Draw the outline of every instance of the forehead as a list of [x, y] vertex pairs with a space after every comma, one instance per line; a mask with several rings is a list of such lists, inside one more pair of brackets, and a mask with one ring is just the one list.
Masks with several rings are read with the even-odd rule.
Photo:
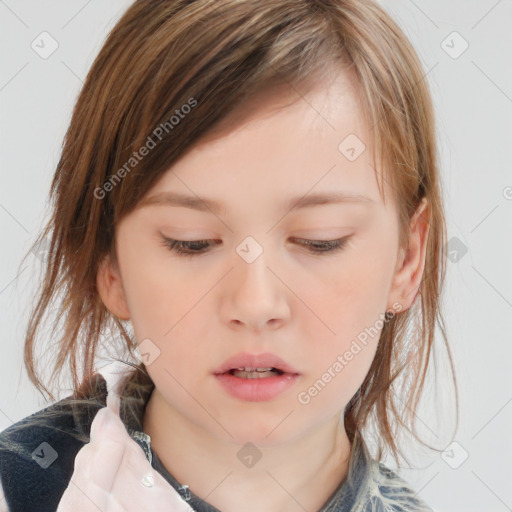
[[[339, 114], [360, 110], [357, 79], [353, 73], [346, 70], [331, 67], [319, 74], [315, 81], [309, 80], [300, 84], [286, 83], [262, 89], [225, 117], [215, 128], [205, 135], [197, 142], [196, 147], [207, 145], [219, 139], [230, 135], [255, 123], [262, 122], [281, 113], [287, 113], [293, 115], [294, 111], [301, 110], [304, 116], [313, 122], [325, 123], [335, 129], [340, 120]], [[311, 124], [312, 130], [316, 125]]]
[[346, 72], [339, 72], [335, 75], [326, 76], [313, 87], [302, 90], [287, 85], [265, 91], [240, 107], [184, 153], [145, 198], [171, 191], [179, 194], [213, 199], [211, 204], [219, 210], [223, 207], [215, 204], [215, 198], [227, 198], [231, 203], [252, 201], [262, 204], [276, 203], [286, 208], [292, 206], [287, 199], [321, 193], [340, 193], [350, 196], [364, 196], [376, 203], [381, 202], [368, 132], [353, 76]]

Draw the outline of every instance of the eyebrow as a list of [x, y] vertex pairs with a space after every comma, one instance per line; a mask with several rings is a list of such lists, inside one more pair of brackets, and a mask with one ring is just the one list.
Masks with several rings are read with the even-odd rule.
[[[154, 195], [141, 201], [139, 207], [162, 205], [174, 207], [182, 207], [200, 211], [210, 211], [217, 214], [227, 211], [225, 207], [221, 202], [209, 198], [186, 195], [174, 192], [163, 192]], [[327, 192], [323, 193], [314, 193], [291, 199], [282, 206], [288, 211], [317, 206], [333, 204], [376, 204], [375, 200], [360, 194], [353, 194], [345, 192]]]

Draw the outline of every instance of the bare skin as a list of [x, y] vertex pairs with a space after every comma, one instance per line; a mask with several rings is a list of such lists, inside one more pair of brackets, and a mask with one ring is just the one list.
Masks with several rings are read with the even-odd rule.
[[[297, 397], [310, 388], [366, 328], [382, 326], [378, 321], [387, 310], [404, 311], [412, 305], [422, 277], [428, 231], [428, 209], [424, 202], [412, 219], [408, 250], [399, 249], [398, 213], [392, 190], [387, 187], [386, 204], [380, 196], [368, 136], [352, 77], [340, 72], [335, 82], [323, 82], [293, 105], [273, 110], [298, 98], [291, 89], [268, 97], [236, 129], [205, 140], [182, 157], [149, 192], [146, 198], [168, 191], [215, 199], [225, 206], [216, 213], [147, 202], [125, 217], [115, 229], [119, 269], [106, 258], [98, 274], [98, 288], [106, 306], [119, 318], [130, 319], [138, 342], [148, 338], [160, 354], [146, 367], [156, 386], [145, 412], [143, 428], [152, 437], [152, 446], [168, 470], [195, 493], [224, 512], [256, 511], [294, 512], [319, 510], [346, 475], [351, 448], [340, 416], [366, 375], [376, 351], [377, 334], [306, 404]], [[301, 373], [293, 386], [270, 401], [246, 402], [227, 395], [212, 372], [237, 352], [275, 353]], [[289, 211], [288, 200], [322, 192], [343, 192], [363, 195], [371, 200], [311, 206]], [[180, 240], [214, 240], [203, 254], [184, 258], [161, 243], [162, 236]], [[348, 237], [342, 250], [313, 254], [301, 240], [334, 240]], [[355, 134], [367, 148], [352, 162], [337, 147], [350, 134]], [[251, 264], [242, 259], [236, 249], [250, 235], [264, 251]], [[248, 469], [236, 455], [247, 442], [254, 443], [263, 457]]]

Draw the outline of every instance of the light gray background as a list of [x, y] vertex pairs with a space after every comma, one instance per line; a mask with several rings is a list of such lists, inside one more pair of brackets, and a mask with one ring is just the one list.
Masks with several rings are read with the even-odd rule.
[[[512, 2], [508, 0], [462, 1], [388, 0], [381, 2], [403, 28], [421, 56], [434, 97], [437, 114], [444, 191], [448, 216], [448, 232], [454, 261], [449, 262], [445, 304], [449, 338], [453, 347], [461, 394], [461, 417], [454, 445], [442, 454], [431, 453], [418, 470], [399, 470], [436, 511], [497, 512], [512, 510], [511, 462], [512, 450], [511, 321], [512, 317], [511, 254], [512, 175], [510, 171], [512, 138], [512, 29]], [[0, 24], [1, 50], [0, 83], [1, 141], [0, 224], [1, 228], [0, 311], [2, 328], [0, 366], [0, 430], [47, 405], [29, 384], [22, 366], [24, 330], [31, 298], [35, 290], [39, 260], [32, 254], [20, 270], [19, 263], [47, 216], [47, 195], [74, 102], [83, 80], [106, 35], [132, 1], [69, 0], [57, 1], [0, 0]], [[31, 44], [45, 30], [58, 42], [58, 49], [45, 60], [31, 48]], [[438, 439], [444, 440], [443, 417], [439, 423], [426, 407], [418, 415], [418, 422]], [[434, 399], [443, 397], [441, 380], [441, 390]], [[466, 42], [470, 46], [459, 56]]]

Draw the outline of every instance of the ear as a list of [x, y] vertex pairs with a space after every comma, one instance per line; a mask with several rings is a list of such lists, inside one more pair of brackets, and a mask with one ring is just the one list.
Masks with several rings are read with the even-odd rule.
[[112, 264], [111, 256], [107, 255], [100, 263], [96, 281], [98, 292], [106, 308], [115, 316], [123, 320], [128, 320], [130, 316], [124, 293], [120, 272], [116, 265]]
[[402, 306], [400, 311], [404, 311], [411, 307], [416, 298], [423, 275], [425, 263], [427, 242], [429, 231], [430, 209], [426, 199], [427, 198], [423, 198], [412, 218], [410, 224], [410, 231], [407, 249], [401, 249], [392, 283], [388, 301], [387, 310], [394, 309], [393, 304], [399, 303]]

